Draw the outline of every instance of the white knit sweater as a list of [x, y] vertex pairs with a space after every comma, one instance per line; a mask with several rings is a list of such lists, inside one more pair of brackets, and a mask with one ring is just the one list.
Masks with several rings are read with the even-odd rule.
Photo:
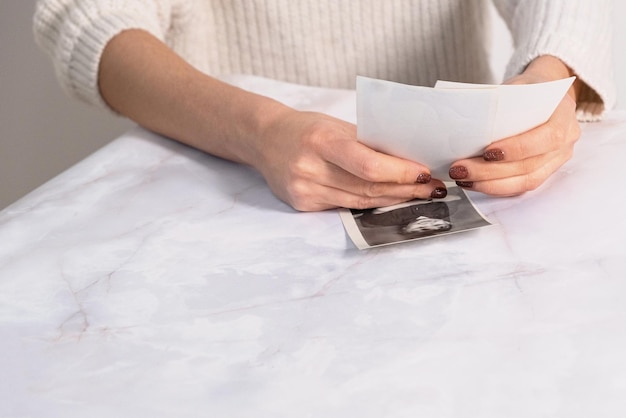
[[[493, 82], [489, 64], [490, 25], [487, 0], [39, 0], [34, 17], [34, 29], [37, 42], [52, 57], [58, 78], [66, 91], [88, 102], [105, 106], [97, 87], [97, 73], [101, 54], [108, 41], [123, 30], [131, 28], [145, 29], [164, 41], [193, 65], [210, 75], [251, 74], [302, 84], [354, 89], [355, 75], [362, 75], [418, 85], [432, 86], [437, 79], [482, 83]], [[505, 77], [520, 73], [532, 59], [544, 54], [554, 55], [570, 66], [586, 84], [579, 102], [579, 118], [583, 120], [597, 117], [605, 109], [613, 106], [615, 99], [611, 53], [611, 0], [493, 0], [512, 33], [515, 49], [507, 68]]]

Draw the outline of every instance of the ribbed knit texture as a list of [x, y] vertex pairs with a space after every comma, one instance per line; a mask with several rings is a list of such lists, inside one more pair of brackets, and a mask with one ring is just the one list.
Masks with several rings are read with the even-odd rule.
[[[170, 45], [174, 50], [202, 71], [212, 75], [237, 74], [252, 74], [296, 83], [338, 88], [354, 88], [356, 74], [418, 85], [432, 86], [437, 79], [481, 83], [494, 82], [489, 67], [490, 22], [487, 0], [132, 0], [39, 0], [33, 24], [37, 41], [53, 58], [57, 74], [66, 91], [88, 102], [104, 105], [97, 88], [97, 70], [101, 54], [108, 41], [124, 29], [135, 28], [147, 30]], [[507, 77], [521, 72], [531, 60], [542, 54], [555, 55], [571, 66], [588, 86], [579, 107], [581, 118], [592, 118], [614, 104], [610, 36], [610, 0], [525, 0], [515, 1], [493, 0], [512, 31], [516, 49], [507, 70]]]
[[547, 54], [556, 56], [573, 69], [585, 85], [579, 97], [578, 116], [579, 120], [595, 120], [605, 108], [613, 108], [616, 98], [613, 80], [612, 43], [612, 2], [608, 0], [581, 1], [555, 0], [519, 0], [515, 1], [493, 0], [507, 23], [513, 35], [515, 51], [507, 67], [506, 76], [518, 74], [536, 57]]

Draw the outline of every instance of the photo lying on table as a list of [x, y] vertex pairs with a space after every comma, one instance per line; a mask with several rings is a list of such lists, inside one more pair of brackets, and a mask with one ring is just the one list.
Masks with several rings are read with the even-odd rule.
[[481, 214], [468, 197], [464, 190], [453, 184], [447, 184], [448, 192], [447, 198], [434, 200], [414, 200], [396, 205], [372, 209], [359, 210], [351, 209], [340, 209], [340, 215], [345, 228], [353, 242], [359, 249], [363, 249], [432, 237], [470, 230], [491, 225], [489, 221]]

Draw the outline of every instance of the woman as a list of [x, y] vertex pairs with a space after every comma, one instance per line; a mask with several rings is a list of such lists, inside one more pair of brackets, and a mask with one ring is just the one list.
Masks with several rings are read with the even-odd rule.
[[[340, 207], [361, 208], [385, 206], [417, 198], [443, 198], [446, 194], [444, 183], [431, 177], [427, 166], [372, 151], [357, 141], [355, 126], [319, 113], [296, 111], [268, 98], [259, 96], [218, 81], [215, 76], [230, 73], [248, 73], [297, 83], [331, 87], [353, 88], [356, 74], [431, 87], [436, 79], [481, 83], [492, 81], [488, 63], [489, 16], [487, 0], [362, 0], [346, 1], [318, 0], [38, 0], [34, 24], [37, 42], [52, 56], [61, 84], [72, 94], [88, 102], [111, 108], [145, 127], [209, 153], [254, 167], [262, 173], [274, 193], [298, 210], [309, 211]], [[511, 30], [516, 48], [506, 71], [506, 83], [534, 83], [578, 75], [577, 81], [547, 123], [524, 134], [492, 143], [481, 158], [456, 161], [449, 173], [463, 187], [498, 196], [516, 195], [536, 188], [571, 157], [579, 132], [578, 120], [596, 119], [615, 102], [612, 82], [610, 1], [560, 0], [493, 1]]]

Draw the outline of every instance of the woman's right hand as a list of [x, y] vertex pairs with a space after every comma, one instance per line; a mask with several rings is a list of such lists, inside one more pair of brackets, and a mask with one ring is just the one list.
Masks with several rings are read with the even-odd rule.
[[296, 111], [285, 107], [263, 130], [257, 143], [259, 160], [252, 163], [263, 175], [274, 193], [297, 210], [304, 211], [316, 211], [339, 207], [345, 207], [359, 209], [386, 206], [418, 198], [444, 198], [448, 191], [442, 182], [431, 178], [428, 168], [418, 163], [387, 155], [373, 150], [357, 141], [356, 126], [346, 122], [321, 113]]

